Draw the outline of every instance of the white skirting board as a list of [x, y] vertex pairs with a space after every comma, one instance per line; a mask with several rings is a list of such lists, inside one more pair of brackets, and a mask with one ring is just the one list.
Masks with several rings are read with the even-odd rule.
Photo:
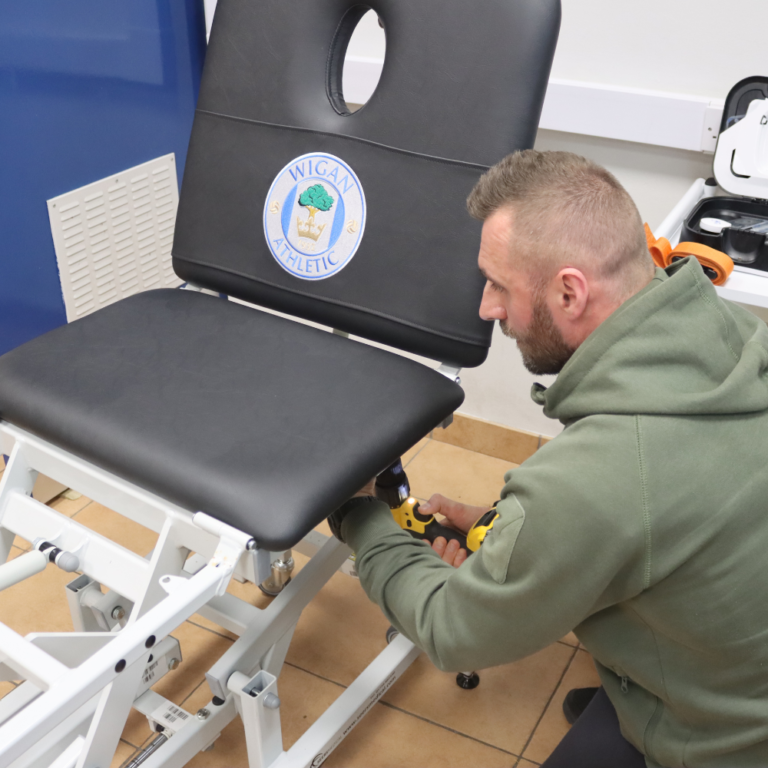
[[120, 299], [150, 288], [175, 287], [182, 283], [172, 270], [171, 251], [178, 200], [178, 184], [174, 154], [169, 154], [115, 174], [47, 201], [51, 226], [68, 322], [75, 320]]

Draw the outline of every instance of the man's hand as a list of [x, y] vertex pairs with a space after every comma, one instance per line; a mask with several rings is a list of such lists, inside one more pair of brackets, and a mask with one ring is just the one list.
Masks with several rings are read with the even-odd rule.
[[[375, 477], [336, 510], [328, 517], [328, 523], [333, 535], [342, 542], [346, 543], [342, 533], [342, 523], [347, 514], [350, 510], [366, 504], [366, 502], [375, 501], [375, 483], [376, 479]], [[355, 500], [359, 498], [363, 499], [362, 503]]]
[[[447, 524], [466, 534], [472, 526], [490, 507], [484, 507], [467, 505], [447, 498], [439, 494], [434, 494], [429, 501], [420, 506], [420, 512], [444, 515]], [[459, 546], [458, 542], [454, 540], [447, 542], [444, 537], [437, 537], [432, 545], [433, 550], [448, 564], [458, 568], [468, 557], [467, 551]]]
[[445, 538], [441, 536], [436, 538], [432, 545], [433, 550], [439, 555], [444, 562], [457, 568], [467, 559], [468, 555], [466, 550], [459, 547], [459, 543], [453, 539], [447, 543]]
[[375, 489], [376, 477], [374, 477], [362, 488], [354, 494], [352, 498], [358, 497], [371, 496], [376, 496]]
[[439, 494], [434, 494], [429, 500], [420, 506], [420, 512], [435, 515], [443, 515], [451, 526], [466, 534], [478, 519], [489, 510], [491, 506], [471, 506], [447, 498]]

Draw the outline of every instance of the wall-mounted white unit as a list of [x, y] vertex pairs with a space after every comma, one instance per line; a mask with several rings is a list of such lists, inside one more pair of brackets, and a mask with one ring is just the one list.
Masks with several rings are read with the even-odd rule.
[[178, 186], [174, 154], [169, 154], [48, 200], [48, 209], [67, 317], [70, 322], [118, 300], [150, 288], [175, 287], [183, 283], [172, 270], [171, 252], [178, 201]]

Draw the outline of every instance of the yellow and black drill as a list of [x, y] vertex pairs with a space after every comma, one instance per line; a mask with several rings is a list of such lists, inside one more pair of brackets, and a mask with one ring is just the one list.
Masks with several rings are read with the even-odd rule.
[[437, 538], [441, 536], [448, 541], [457, 539], [460, 547], [465, 549], [469, 555], [477, 551], [488, 533], [492, 528], [497, 517], [496, 505], [478, 519], [466, 535], [453, 528], [441, 524], [433, 515], [420, 513], [418, 501], [411, 496], [409, 483], [400, 458], [377, 477], [375, 487], [377, 497], [389, 504], [395, 519], [401, 527], [415, 537], [432, 543]]

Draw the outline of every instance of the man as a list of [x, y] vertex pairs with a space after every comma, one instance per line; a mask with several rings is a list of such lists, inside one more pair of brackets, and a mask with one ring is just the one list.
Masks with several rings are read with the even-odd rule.
[[[355, 552], [362, 586], [399, 630], [425, 650], [440, 669], [483, 668], [520, 659], [574, 631], [594, 658], [604, 686], [546, 764], [547, 768], [675, 768], [727, 768], [768, 766], [768, 434], [768, 328], [747, 311], [721, 300], [695, 260], [688, 259], [663, 270], [653, 268], [637, 209], [616, 179], [604, 169], [569, 153], [525, 151], [506, 158], [481, 179], [468, 200], [470, 213], [484, 221], [478, 264], [487, 281], [479, 313], [517, 341], [527, 367], [535, 373], [560, 373], [550, 389], [534, 384], [532, 398], [566, 426], [563, 433], [506, 476], [495, 524], [478, 553], [464, 560], [451, 545], [431, 549], [397, 527], [387, 507], [364, 489], [331, 517], [333, 527]], [[482, 512], [434, 496], [430, 504], [463, 530]]]

